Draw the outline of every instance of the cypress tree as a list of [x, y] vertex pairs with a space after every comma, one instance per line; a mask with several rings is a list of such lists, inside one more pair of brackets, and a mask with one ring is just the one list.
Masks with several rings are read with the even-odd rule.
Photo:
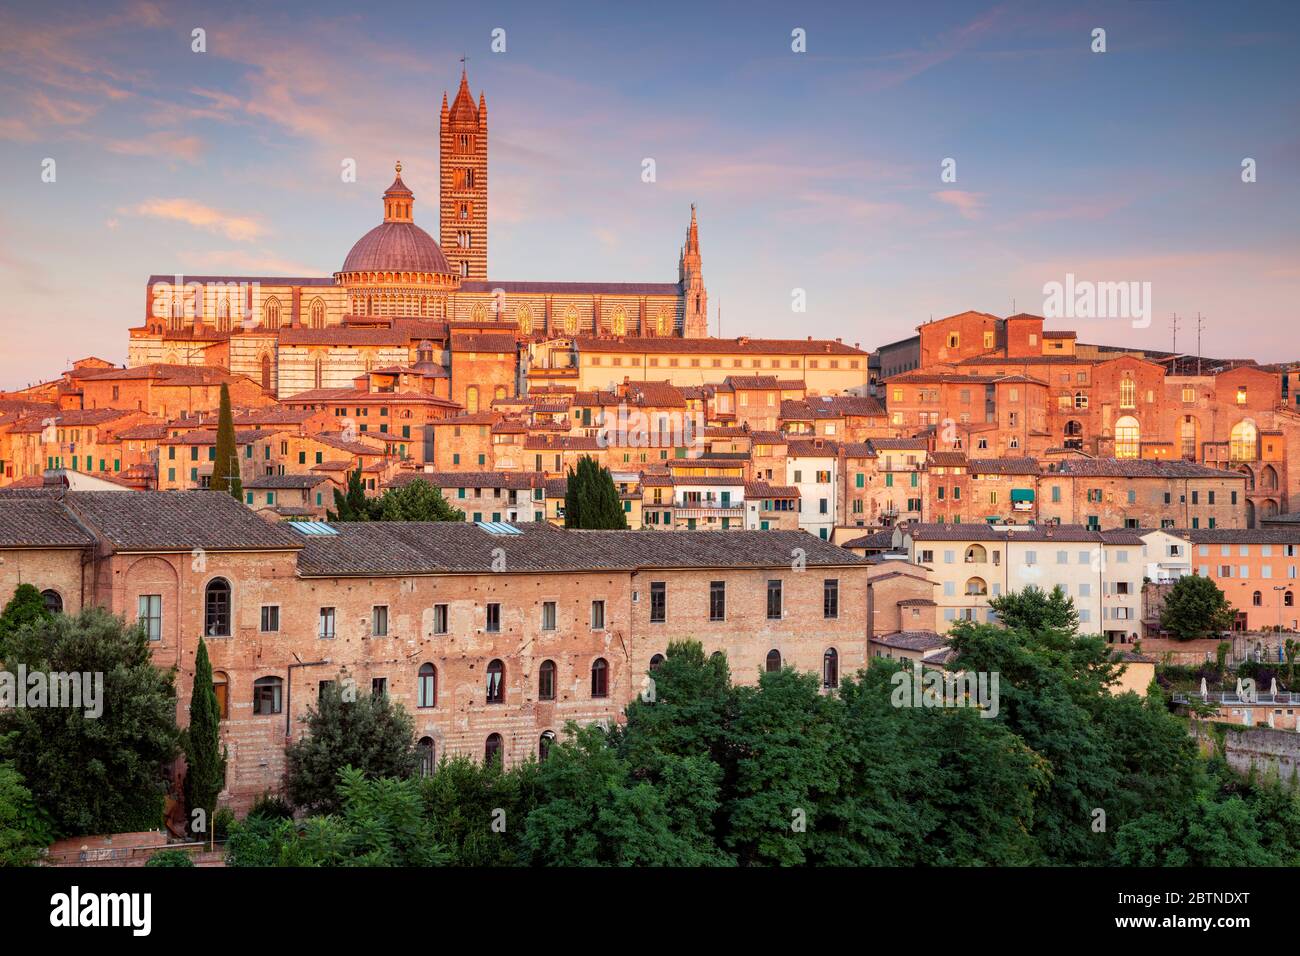
[[377, 517], [370, 501], [365, 494], [360, 465], [356, 470], [349, 473], [346, 493], [334, 490], [335, 510], [327, 512], [328, 520], [341, 522], [358, 521], [368, 521]]
[[194, 682], [191, 699], [189, 727], [181, 735], [187, 762], [187, 773], [184, 786], [187, 807], [191, 814], [199, 807], [206, 811], [205, 828], [200, 835], [206, 836], [214, 818], [218, 796], [224, 785], [226, 768], [226, 753], [220, 742], [218, 704], [213, 684], [212, 669], [204, 641], [200, 638], [196, 656]]
[[210, 486], [211, 490], [228, 492], [237, 500], [243, 500], [242, 483], [239, 472], [235, 433], [228, 386], [224, 382], [221, 386], [219, 414], [214, 462]]
[[625, 515], [609, 469], [601, 466], [588, 455], [579, 460], [575, 469], [569, 472], [566, 496], [565, 527], [570, 528], [627, 530], [627, 524]]

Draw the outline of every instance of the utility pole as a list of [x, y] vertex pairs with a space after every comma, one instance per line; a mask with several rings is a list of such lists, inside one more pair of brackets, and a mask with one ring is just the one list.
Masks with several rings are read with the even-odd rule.
[[1172, 335], [1172, 352], [1176, 360], [1177, 353], [1176, 342], [1177, 333], [1179, 326], [1179, 320], [1176, 313], [1172, 313], [1171, 323]]
[[1197, 376], [1201, 376], [1201, 336], [1204, 326], [1201, 314], [1198, 311], [1197, 318]]

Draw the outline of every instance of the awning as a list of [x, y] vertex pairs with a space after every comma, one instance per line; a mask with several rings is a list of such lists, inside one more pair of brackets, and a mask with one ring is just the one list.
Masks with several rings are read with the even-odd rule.
[[1015, 502], [1021, 501], [1032, 502], [1035, 496], [1033, 489], [1012, 489], [1010, 492], [1010, 501]]

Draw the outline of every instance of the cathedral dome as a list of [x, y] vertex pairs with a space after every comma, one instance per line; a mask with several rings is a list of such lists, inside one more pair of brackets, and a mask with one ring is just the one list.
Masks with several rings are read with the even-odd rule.
[[368, 232], [352, 247], [341, 269], [342, 273], [377, 272], [450, 273], [449, 265], [437, 242], [425, 231], [411, 222], [386, 221]]
[[452, 271], [435, 238], [413, 223], [414, 194], [401, 180], [401, 162], [396, 165], [396, 178], [384, 194], [384, 221], [358, 240], [347, 256], [340, 273], [416, 273], [449, 275]]

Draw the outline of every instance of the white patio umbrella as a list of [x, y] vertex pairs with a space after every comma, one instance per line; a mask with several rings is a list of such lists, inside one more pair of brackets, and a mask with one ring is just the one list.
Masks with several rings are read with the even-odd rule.
[[1202, 677], [1200, 691], [1200, 693], [1203, 699], [1208, 699], [1208, 695], [1207, 682], [1205, 677]]
[[1276, 696], [1278, 692], [1278, 689], [1276, 677], [1274, 677], [1271, 682], [1270, 691], [1270, 695]]

